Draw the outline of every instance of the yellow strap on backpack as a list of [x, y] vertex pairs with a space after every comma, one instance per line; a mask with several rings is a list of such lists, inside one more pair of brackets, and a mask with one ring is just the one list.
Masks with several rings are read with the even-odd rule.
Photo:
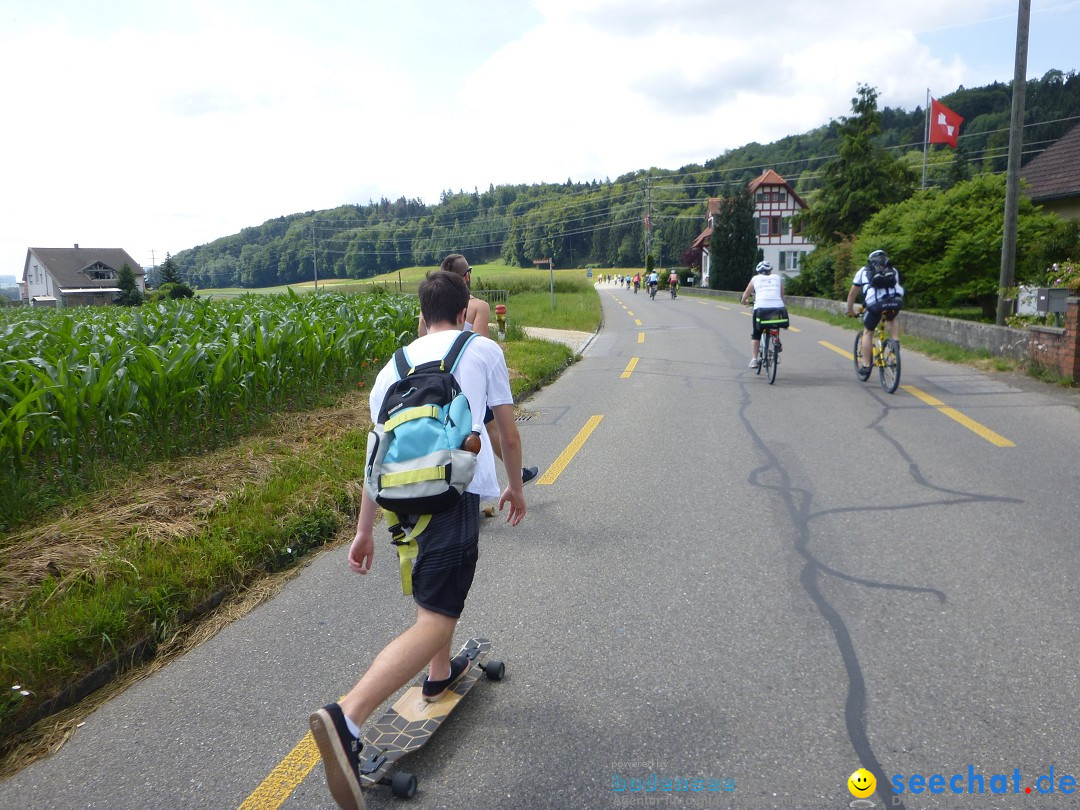
[[384, 510], [392, 536], [391, 541], [397, 548], [403, 595], [412, 595], [412, 568], [419, 549], [416, 538], [426, 529], [432, 515], [422, 515], [407, 534], [401, 529], [401, 522], [395, 513]]

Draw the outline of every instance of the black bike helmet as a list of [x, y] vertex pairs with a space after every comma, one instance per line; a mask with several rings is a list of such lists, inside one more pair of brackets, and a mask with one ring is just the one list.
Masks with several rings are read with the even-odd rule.
[[868, 264], [878, 267], [883, 267], [888, 264], [889, 258], [885, 251], [880, 249], [874, 251], [869, 254], [868, 259]]
[[757, 273], [768, 275], [773, 270], [771, 263], [766, 261], [762, 261], [755, 268]]

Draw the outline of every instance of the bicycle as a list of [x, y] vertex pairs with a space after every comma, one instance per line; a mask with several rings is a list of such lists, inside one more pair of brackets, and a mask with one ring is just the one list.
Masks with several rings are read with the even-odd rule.
[[678, 285], [671, 284], [673, 285], [669, 285], [670, 289], [671, 298], [674, 300], [677, 296], [677, 291]]
[[[880, 321], [874, 333], [872, 342], [873, 354], [873, 364], [879, 369], [881, 387], [889, 394], [895, 393], [899, 385], [901, 370], [900, 345], [899, 341], [890, 337], [885, 327], [884, 316]], [[872, 366], [864, 372], [861, 367], [862, 351], [862, 339], [865, 331], [865, 327], [857, 333], [854, 344], [853, 355], [857, 379], [866, 382], [872, 372]]]
[[759, 350], [757, 372], [759, 376], [764, 368], [770, 385], [775, 382], [779, 360], [780, 342], [780, 327], [763, 324], [762, 333], [759, 342]]
[[654, 284], [649, 284], [649, 296], [651, 300], [655, 300], [658, 285]]

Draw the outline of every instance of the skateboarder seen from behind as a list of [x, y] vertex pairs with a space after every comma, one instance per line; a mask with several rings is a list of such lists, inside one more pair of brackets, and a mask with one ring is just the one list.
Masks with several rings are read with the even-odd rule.
[[[522, 447], [514, 416], [507, 368], [501, 347], [487, 337], [476, 337], [466, 346], [453, 373], [468, 401], [473, 414], [481, 415], [491, 407], [502, 438], [503, 460], [509, 482], [500, 497], [493, 455], [486, 441], [479, 456], [475, 475], [455, 507], [432, 516], [430, 524], [418, 538], [419, 550], [412, 572], [413, 597], [417, 604], [416, 623], [382, 649], [361, 679], [339, 703], [331, 703], [310, 715], [309, 723], [322, 757], [329, 789], [338, 806], [354, 810], [365, 807], [357, 771], [361, 748], [360, 727], [373, 711], [428, 664], [429, 672], [422, 689], [425, 700], [437, 700], [453, 686], [468, 666], [465, 658], [449, 660], [453, 634], [472, 581], [478, 555], [479, 499], [499, 497], [499, 510], [509, 504], [507, 521], [516, 526], [527, 513], [521, 474]], [[448, 271], [431, 272], [418, 291], [427, 334], [412, 342], [406, 350], [410, 362], [416, 365], [443, 357], [464, 325], [470, 290], [462, 277]], [[368, 574], [373, 562], [376, 504], [364, 489], [356, 534], [348, 554], [349, 567], [358, 574]], [[370, 402], [373, 423], [377, 421], [385, 392], [398, 377], [392, 358], [373, 383]]]

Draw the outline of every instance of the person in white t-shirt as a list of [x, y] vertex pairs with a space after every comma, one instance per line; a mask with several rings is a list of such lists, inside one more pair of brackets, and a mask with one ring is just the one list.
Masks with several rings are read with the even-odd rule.
[[[515, 420], [507, 368], [501, 346], [488, 338], [478, 335], [467, 344], [453, 372], [474, 414], [483, 414], [490, 405], [501, 434], [504, 464], [509, 482], [500, 497], [494, 459], [488, 440], [483, 442], [474, 477], [455, 508], [436, 514], [417, 539], [419, 547], [412, 574], [413, 597], [417, 604], [416, 623], [388, 644], [345, 697], [314, 712], [308, 722], [321, 755], [330, 792], [339, 807], [364, 808], [358, 771], [362, 748], [360, 727], [373, 711], [428, 664], [429, 670], [422, 689], [425, 700], [436, 701], [451, 689], [469, 665], [463, 656], [450, 660], [452, 637], [473, 580], [478, 554], [480, 497], [499, 497], [498, 509], [510, 505], [506, 520], [516, 527], [527, 513], [521, 474], [521, 442]], [[469, 287], [459, 275], [441, 270], [430, 273], [417, 290], [428, 333], [405, 347], [406, 358], [413, 366], [443, 357], [464, 326], [469, 300]], [[367, 574], [373, 564], [376, 505], [364, 488], [356, 534], [348, 553], [348, 564], [355, 573]], [[392, 358], [378, 375], [372, 387], [370, 404], [373, 423], [377, 418], [387, 388], [399, 378]]]
[[[449, 254], [443, 260], [440, 266], [441, 270], [455, 273], [463, 278], [470, 289], [470, 297], [463, 331], [473, 331], [486, 337], [490, 337], [489, 325], [490, 319], [490, 304], [485, 300], [471, 295], [471, 280], [472, 268], [466, 258], [460, 254]], [[484, 415], [484, 423], [489, 441], [484, 444], [490, 444], [496, 458], [503, 459], [500, 435], [490, 408]], [[526, 484], [538, 476], [538, 466], [522, 467], [522, 479]], [[418, 335], [423, 337], [428, 330], [422, 313], [418, 323]]]
[[[754, 294], [752, 338], [752, 357], [748, 367], [757, 368], [760, 362], [758, 355], [763, 328], [760, 322], [763, 314], [766, 310], [783, 310], [786, 317], [786, 310], [783, 298], [783, 278], [779, 275], [772, 275], [772, 264], [763, 260], [755, 267], [756, 275], [751, 278], [741, 297], [741, 303], [747, 304], [750, 295]], [[778, 338], [776, 344], [777, 351], [783, 349]]]

